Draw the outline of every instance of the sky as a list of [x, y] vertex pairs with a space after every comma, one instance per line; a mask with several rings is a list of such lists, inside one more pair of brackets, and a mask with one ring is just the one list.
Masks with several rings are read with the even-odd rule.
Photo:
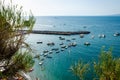
[[23, 6], [23, 10], [27, 12], [31, 10], [34, 15], [37, 16], [92, 16], [101, 15], [105, 15], [120, 14], [120, 0], [13, 0], [13, 3], [16, 4]]

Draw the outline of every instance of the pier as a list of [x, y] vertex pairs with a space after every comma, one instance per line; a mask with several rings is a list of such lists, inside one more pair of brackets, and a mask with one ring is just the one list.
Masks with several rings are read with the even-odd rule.
[[30, 33], [37, 34], [45, 34], [58, 35], [71, 35], [84, 34], [89, 34], [91, 32], [87, 31], [44, 31], [38, 30], [34, 30]]
[[[72, 35], [85, 34], [89, 34], [91, 32], [89, 31], [48, 31], [44, 30], [46, 31], [37, 30], [33, 30], [29, 33], [38, 34], [43, 34], [56, 35]], [[26, 30], [21, 30], [17, 32], [21, 32], [22, 31], [22, 33], [26, 34], [27, 32], [27, 30]]]

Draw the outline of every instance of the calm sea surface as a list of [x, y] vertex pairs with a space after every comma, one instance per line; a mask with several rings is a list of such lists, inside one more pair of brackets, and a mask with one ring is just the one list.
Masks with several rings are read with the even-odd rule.
[[[26, 39], [26, 40], [31, 46], [35, 53], [35, 55], [41, 55], [41, 59], [43, 59], [44, 57], [43, 64], [41, 67], [39, 64], [41, 61], [39, 59], [35, 59], [36, 63], [35, 61], [34, 71], [31, 74], [32, 78], [36, 78], [37, 77], [41, 79], [39, 80], [78, 80], [78, 78], [74, 75], [72, 73], [69, 69], [71, 65], [78, 61], [78, 60], [82, 60], [85, 62], [89, 62], [93, 61], [97, 59], [100, 52], [102, 46], [105, 46], [105, 50], [107, 50], [111, 47], [113, 47], [113, 55], [116, 57], [120, 57], [120, 35], [119, 37], [115, 37], [112, 35], [116, 32], [120, 32], [120, 17], [114, 16], [103, 16], [95, 17], [97, 16], [91, 17], [78, 17], [80, 16], [72, 17], [60, 17], [56, 16], [58, 17], [36, 17], [36, 23], [34, 27], [34, 30], [43, 30], [62, 31], [82, 31], [86, 30], [92, 32], [89, 34], [84, 36], [84, 38], [80, 38], [80, 35], [62, 36], [64, 35], [56, 35], [30, 34]], [[57, 54], [54, 50], [52, 54], [49, 54], [47, 55], [53, 58], [45, 58], [43, 55], [43, 51], [46, 50], [50, 51], [50, 50], [54, 48], [59, 48], [60, 52], [58, 53]], [[77, 44], [77, 46], [75, 47], [71, 47], [62, 51], [61, 52], [61, 48], [59, 44], [63, 42], [66, 46], [67, 45], [72, 42], [76, 42]], [[99, 38], [98, 35], [100, 34], [105, 34], [106, 36], [106, 38]], [[56, 44], [53, 46], [48, 46], [47, 43], [49, 42], [53, 42]], [[89, 46], [85, 46], [84, 43], [86, 42], [90, 42], [91, 45]], [[59, 38], [60, 36], [65, 38], [65, 40], [60, 40]], [[41, 41], [44, 43], [40, 44], [35, 43]], [[86, 80], [92, 80], [92, 78], [88, 76], [89, 79]], [[91, 37], [93, 35], [95, 36], [93, 40]], [[72, 40], [72, 38], [75, 38], [75, 40]], [[70, 42], [67, 41], [69, 38]]]

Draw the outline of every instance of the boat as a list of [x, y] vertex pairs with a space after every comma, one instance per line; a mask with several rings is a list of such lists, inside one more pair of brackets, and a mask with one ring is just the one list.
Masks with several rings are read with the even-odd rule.
[[44, 42], [39, 41], [41, 42], [37, 42], [37, 44], [42, 44]]
[[103, 37], [101, 38], [105, 38], [106, 37], [105, 34], [100, 35]]
[[40, 61], [43, 61], [44, 59], [45, 58], [41, 58]]
[[42, 52], [44, 53], [48, 53], [50, 51], [46, 50], [44, 51]]
[[84, 34], [80, 34], [80, 38], [83, 38], [84, 36]]
[[114, 32], [114, 37], [120, 36], [120, 33], [116, 32], [115, 34]]
[[84, 45], [88, 46], [91, 45], [89, 42], [85, 42]]
[[64, 48], [67, 49], [69, 47], [67, 46]]
[[48, 54], [49, 53], [44, 53], [44, 57], [46, 57]]
[[70, 42], [70, 40], [68, 39], [65, 41]]
[[65, 40], [65, 38], [61, 37], [58, 38], [61, 40]]
[[40, 67], [42, 64], [43, 66], [43, 61], [39, 62]]
[[63, 45], [64, 43], [63, 42], [58, 45]]
[[54, 46], [56, 44], [52, 42], [51, 42], [46, 44], [49, 46]]
[[49, 51], [49, 54], [52, 54], [53, 52], [54, 51]]
[[61, 51], [64, 51], [64, 49], [61, 49]]
[[105, 34], [99, 34], [98, 37], [101, 38], [105, 38], [106, 37]]
[[53, 48], [52, 51], [56, 51], [60, 49], [58, 48]]
[[77, 44], [78, 43], [74, 42], [73, 41], [72, 46], [76, 46]]
[[61, 48], [65, 48], [66, 46], [67, 45], [62, 45]]
[[59, 53], [61, 51], [56, 51], [56, 53]]
[[46, 58], [53, 58], [50, 56], [46, 56]]

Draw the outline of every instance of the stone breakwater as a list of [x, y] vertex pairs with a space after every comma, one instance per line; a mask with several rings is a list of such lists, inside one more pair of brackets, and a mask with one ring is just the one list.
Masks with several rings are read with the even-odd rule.
[[71, 35], [84, 34], [89, 34], [91, 32], [87, 31], [73, 31], [75, 32], [71, 31], [42, 31], [38, 30], [34, 30], [30, 33], [39, 34], [45, 34], [58, 35]]
[[[71, 35], [84, 34], [89, 34], [91, 32], [89, 31], [46, 31], [36, 30], [32, 30], [31, 33], [36, 34], [43, 34], [56, 35]], [[22, 30], [23, 33], [26, 34], [26, 31], [28, 30]], [[20, 30], [20, 32], [21, 32], [21, 31]]]

